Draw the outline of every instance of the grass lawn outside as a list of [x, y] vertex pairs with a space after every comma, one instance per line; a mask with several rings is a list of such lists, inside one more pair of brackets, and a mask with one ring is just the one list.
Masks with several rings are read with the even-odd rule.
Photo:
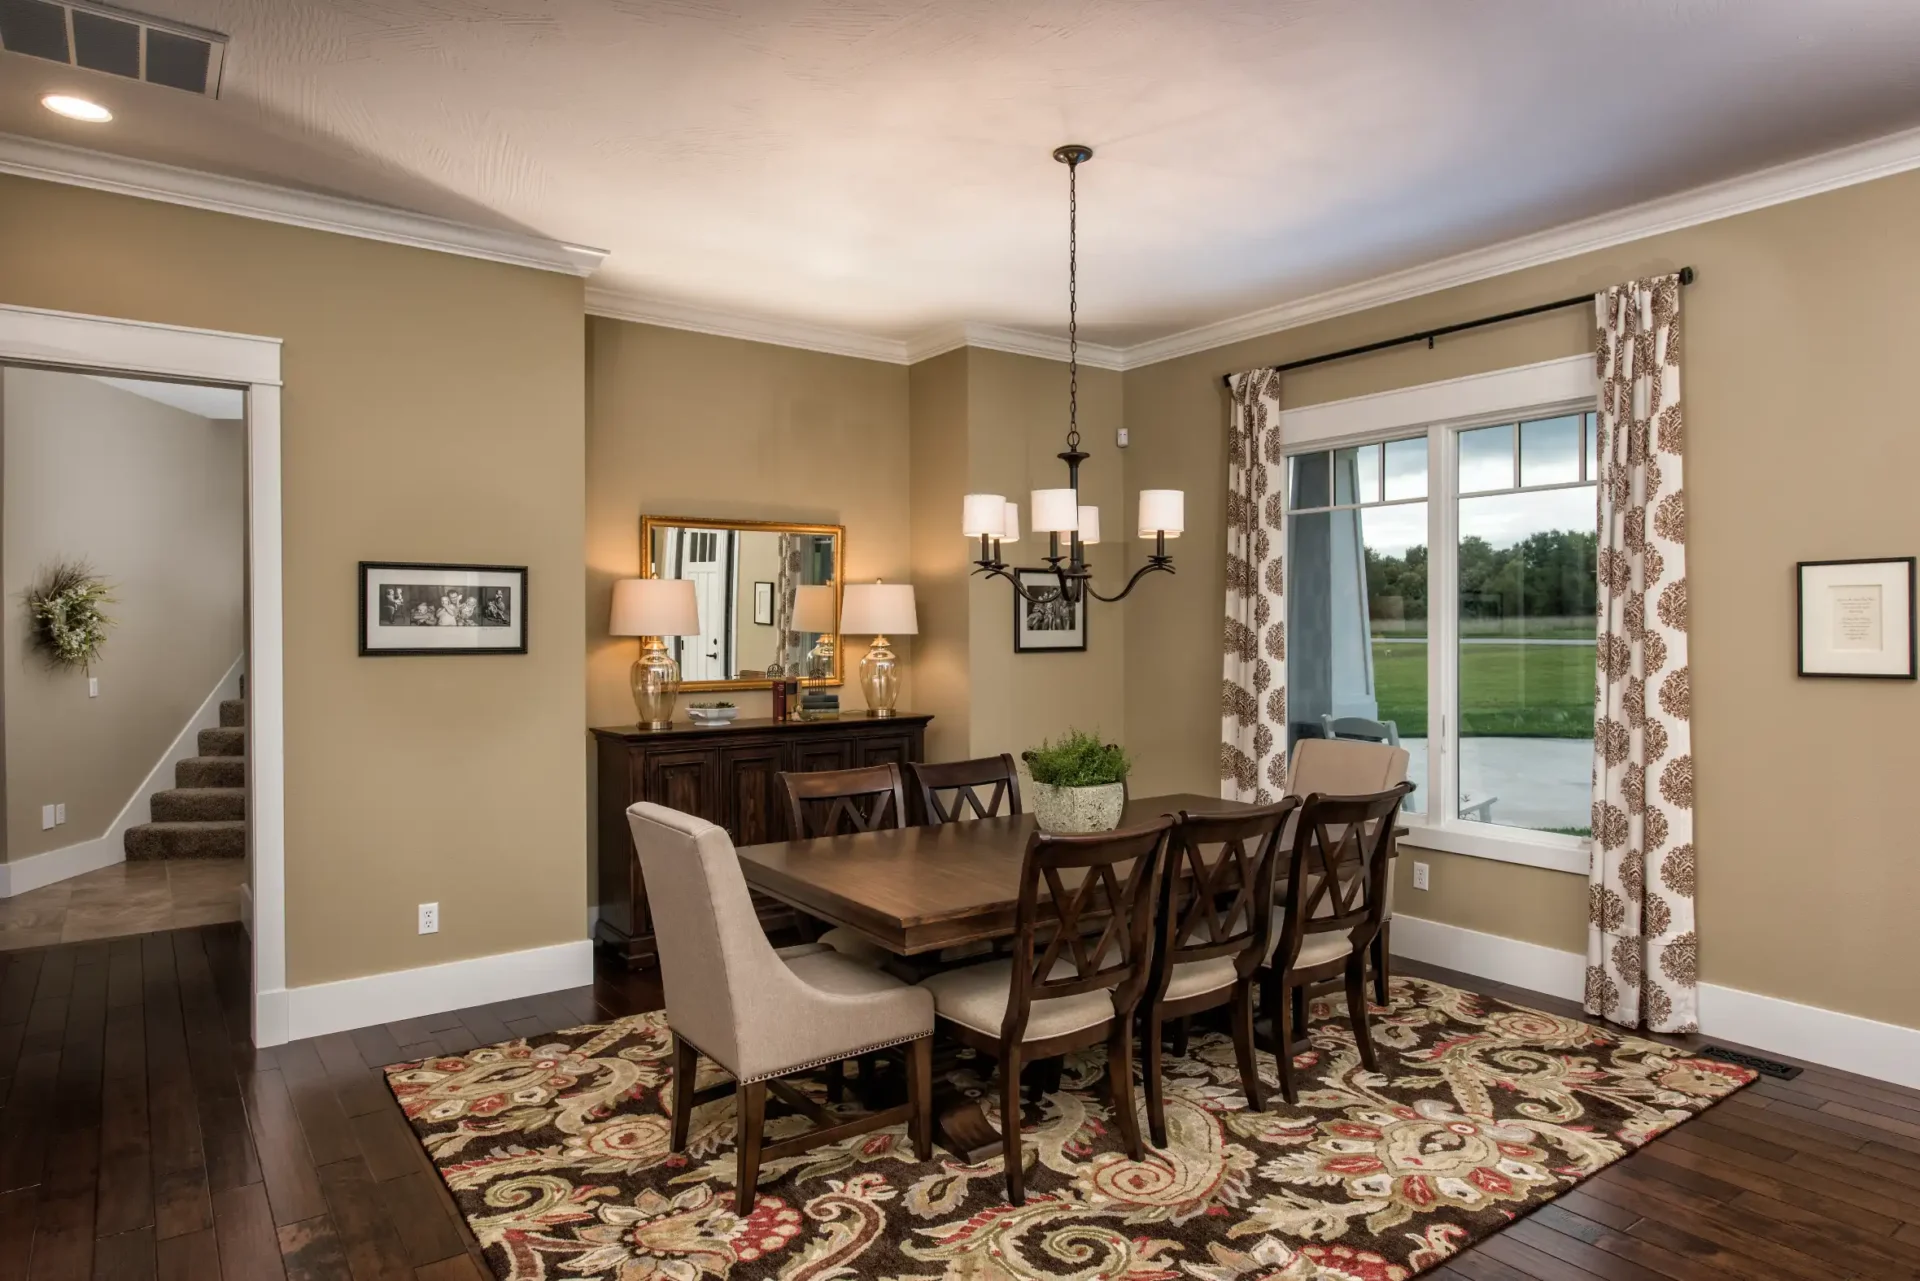
[[[1594, 645], [1535, 645], [1519, 643], [1470, 643], [1460, 647], [1459, 674], [1461, 695], [1460, 732], [1464, 736], [1592, 738], [1595, 679]], [[1427, 644], [1377, 639], [1372, 643], [1379, 717], [1395, 721], [1403, 737], [1427, 736]]]

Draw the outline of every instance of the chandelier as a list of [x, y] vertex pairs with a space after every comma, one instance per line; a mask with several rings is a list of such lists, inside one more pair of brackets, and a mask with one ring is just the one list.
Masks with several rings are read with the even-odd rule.
[[[1068, 487], [1030, 491], [1032, 531], [1047, 534], [1049, 551], [1044, 560], [1057, 579], [1060, 596], [1071, 605], [1087, 597], [1111, 603], [1125, 598], [1147, 573], [1175, 571], [1165, 542], [1184, 531], [1184, 495], [1182, 490], [1142, 489], [1138, 507], [1138, 536], [1154, 539], [1154, 551], [1117, 594], [1104, 596], [1092, 586], [1092, 574], [1085, 562], [1085, 548], [1100, 541], [1100, 514], [1097, 506], [1079, 504], [1079, 467], [1090, 456], [1080, 449], [1077, 414], [1077, 167], [1093, 156], [1091, 147], [1071, 143], [1054, 149], [1053, 157], [1069, 169], [1069, 422], [1065, 450], [1057, 455], [1067, 466]], [[999, 494], [967, 494], [963, 504], [963, 534], [981, 541], [973, 573], [1008, 579], [1022, 599], [1051, 599], [1052, 587], [1029, 592], [1002, 557], [1002, 544], [1019, 538], [1019, 506]]]

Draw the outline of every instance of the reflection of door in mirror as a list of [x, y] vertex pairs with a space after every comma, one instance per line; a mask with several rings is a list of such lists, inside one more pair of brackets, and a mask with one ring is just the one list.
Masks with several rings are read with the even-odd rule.
[[[648, 517], [642, 532], [647, 541], [645, 574], [694, 582], [702, 633], [673, 641], [684, 683], [755, 683], [789, 675], [822, 682], [840, 679], [833, 634], [839, 594], [837, 566], [842, 535], [837, 527], [764, 525], [751, 522], [696, 523]], [[827, 586], [832, 598], [823, 604], [801, 588]], [[813, 608], [796, 608], [811, 600]]]

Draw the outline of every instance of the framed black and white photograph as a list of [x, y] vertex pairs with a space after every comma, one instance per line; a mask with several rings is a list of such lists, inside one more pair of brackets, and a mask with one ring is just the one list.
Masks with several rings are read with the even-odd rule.
[[756, 581], [754, 585], [753, 608], [753, 620], [756, 625], [771, 626], [774, 621], [774, 584], [769, 581]]
[[1015, 572], [1021, 585], [1034, 599], [1027, 599], [1014, 593], [1014, 649], [1016, 653], [1085, 651], [1087, 647], [1087, 612], [1084, 601], [1071, 603], [1064, 599], [1057, 575], [1051, 569], [1017, 568]]
[[1798, 673], [1805, 676], [1916, 680], [1915, 557], [1801, 562], [1797, 564], [1798, 636]]
[[365, 656], [464, 654], [523, 654], [527, 653], [527, 567], [381, 562], [359, 563], [359, 654]]

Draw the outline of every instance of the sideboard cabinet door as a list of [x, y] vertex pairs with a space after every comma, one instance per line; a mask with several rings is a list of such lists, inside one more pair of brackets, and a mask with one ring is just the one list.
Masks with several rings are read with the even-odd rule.
[[722, 748], [719, 757], [720, 786], [726, 816], [723, 821], [737, 845], [750, 845], [785, 840], [787, 833], [784, 793], [777, 777], [784, 767], [781, 743], [772, 741]]

